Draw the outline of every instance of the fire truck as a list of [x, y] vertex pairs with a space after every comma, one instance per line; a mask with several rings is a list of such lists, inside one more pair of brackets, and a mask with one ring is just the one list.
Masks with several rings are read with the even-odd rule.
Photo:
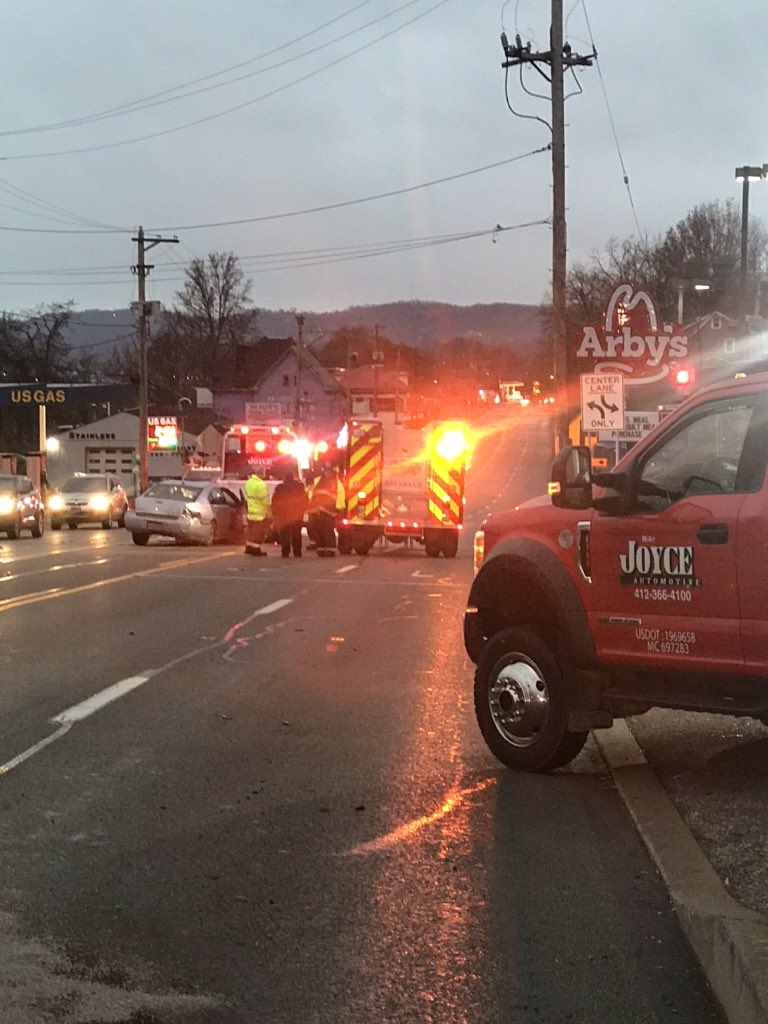
[[365, 555], [380, 538], [389, 543], [423, 545], [428, 557], [455, 557], [463, 524], [465, 473], [470, 448], [467, 429], [459, 422], [445, 422], [418, 430], [405, 425], [387, 424], [378, 419], [353, 419], [344, 425], [337, 441], [339, 467], [346, 492], [346, 512], [338, 528], [339, 552]]

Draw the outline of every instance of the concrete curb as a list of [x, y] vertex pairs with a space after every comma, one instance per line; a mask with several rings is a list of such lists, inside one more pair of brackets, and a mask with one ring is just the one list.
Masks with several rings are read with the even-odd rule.
[[768, 918], [739, 904], [728, 892], [650, 767], [625, 722], [621, 719], [609, 730], [595, 731], [595, 738], [612, 773], [618, 789], [668, 888], [684, 932], [731, 1024], [768, 1024]]

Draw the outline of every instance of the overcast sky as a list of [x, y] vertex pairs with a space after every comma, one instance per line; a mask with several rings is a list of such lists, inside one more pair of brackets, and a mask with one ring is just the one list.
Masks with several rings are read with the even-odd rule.
[[[151, 249], [147, 297], [171, 304], [191, 258], [230, 249], [241, 258], [256, 307], [320, 311], [401, 300], [538, 303], [549, 293], [551, 234], [547, 221], [551, 214], [551, 170], [548, 128], [539, 121], [514, 117], [506, 105], [500, 31], [547, 49], [550, 0], [156, 0], [28, 0], [3, 6], [2, 127], [0, 134], [0, 310], [23, 311], [44, 303], [73, 300], [79, 310], [123, 308], [135, 299], [136, 228], [180, 239]], [[768, 2], [745, 0], [737, 6], [711, 0], [565, 0], [566, 38], [579, 53], [598, 52], [597, 66], [581, 70], [565, 110], [569, 261], [583, 260], [613, 237], [662, 234], [699, 202], [741, 196], [735, 166], [768, 162], [766, 115], [768, 108]], [[548, 103], [526, 95], [513, 71], [507, 89], [513, 108], [547, 119]], [[750, 187], [751, 212], [768, 224], [768, 181]], [[531, 91], [546, 93], [547, 83], [532, 71], [523, 80]], [[634, 206], [623, 181], [623, 160]]]

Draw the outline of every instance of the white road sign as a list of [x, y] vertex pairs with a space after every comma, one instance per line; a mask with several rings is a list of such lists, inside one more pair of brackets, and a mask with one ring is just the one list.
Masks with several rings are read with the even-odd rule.
[[624, 402], [624, 375], [619, 373], [581, 374], [581, 408], [582, 430], [589, 433], [604, 430], [623, 430], [625, 413]]
[[622, 429], [600, 431], [599, 438], [600, 442], [611, 441], [638, 441], [647, 435], [660, 421], [660, 413], [656, 411], [625, 410], [624, 425]]

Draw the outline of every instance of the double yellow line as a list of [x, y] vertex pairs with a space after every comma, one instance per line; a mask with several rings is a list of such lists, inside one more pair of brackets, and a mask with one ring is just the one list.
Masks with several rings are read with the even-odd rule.
[[194, 558], [188, 558], [152, 568], [144, 569], [79, 586], [67, 588], [55, 588], [11, 598], [0, 600], [0, 612], [16, 609], [31, 604], [81, 593], [144, 576], [148, 576], [191, 565], [198, 565], [205, 562], [234, 556], [235, 552], [230, 551]]

